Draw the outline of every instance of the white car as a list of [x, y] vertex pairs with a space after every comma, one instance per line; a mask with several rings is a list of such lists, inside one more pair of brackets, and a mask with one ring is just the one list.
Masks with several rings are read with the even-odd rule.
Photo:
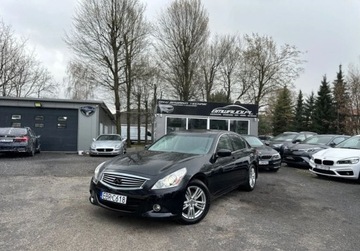
[[89, 151], [90, 156], [109, 155], [114, 155], [125, 154], [126, 152], [126, 138], [121, 137], [121, 135], [117, 134], [101, 134], [103, 135], [99, 135], [95, 140], [94, 138]]
[[333, 148], [322, 150], [312, 155], [310, 162], [310, 171], [315, 174], [321, 176], [326, 176], [337, 177], [356, 180], [360, 181], [360, 135], [356, 135], [344, 141], [337, 145]]

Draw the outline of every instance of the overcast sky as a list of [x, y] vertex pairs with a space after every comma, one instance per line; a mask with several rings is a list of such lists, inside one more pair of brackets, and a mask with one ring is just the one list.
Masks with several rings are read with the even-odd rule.
[[[313, 91], [317, 93], [322, 79], [325, 74], [330, 82], [334, 80], [340, 64], [342, 64], [345, 76], [349, 64], [359, 64], [360, 50], [360, 0], [202, 0], [204, 5], [209, 14], [210, 24], [210, 30], [212, 34], [249, 34], [254, 33], [271, 36], [278, 45], [288, 44], [296, 46], [300, 50], [306, 52], [304, 59], [308, 61], [304, 65], [305, 71], [295, 83], [297, 90], [301, 89], [306, 95]], [[15, 34], [20, 37], [28, 38], [28, 45], [34, 47], [39, 59], [51, 72], [57, 81], [61, 82], [65, 74], [66, 65], [71, 55], [63, 40], [65, 31], [69, 31], [77, 0], [63, 0], [59, 1], [45, 0], [0, 0], [0, 17], [6, 24], [11, 26]], [[157, 15], [172, 1], [168, 0], [141, 0], [147, 4], [147, 14], [150, 21], [156, 20]]]

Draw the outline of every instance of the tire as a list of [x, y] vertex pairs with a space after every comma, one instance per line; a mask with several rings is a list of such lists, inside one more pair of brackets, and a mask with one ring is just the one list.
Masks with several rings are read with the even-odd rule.
[[248, 177], [246, 182], [241, 188], [246, 191], [250, 191], [254, 190], [254, 189], [256, 185], [256, 180], [257, 176], [256, 172], [256, 168], [254, 164], [251, 164], [249, 168]]
[[210, 194], [206, 185], [202, 182], [198, 180], [193, 180], [189, 182], [187, 187], [181, 216], [180, 221], [183, 224], [195, 224], [201, 221], [207, 214], [209, 210], [210, 206]]

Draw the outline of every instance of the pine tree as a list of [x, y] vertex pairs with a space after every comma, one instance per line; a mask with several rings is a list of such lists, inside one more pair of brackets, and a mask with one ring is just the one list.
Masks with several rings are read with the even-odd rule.
[[325, 134], [330, 133], [335, 133], [336, 129], [334, 127], [335, 114], [334, 105], [333, 105], [331, 92], [329, 84], [325, 75], [323, 79], [315, 101], [314, 120], [314, 127], [316, 132]]
[[339, 134], [346, 134], [348, 130], [347, 131], [347, 127], [348, 111], [349, 111], [348, 107], [349, 100], [349, 96], [346, 83], [344, 80], [344, 77], [342, 72], [341, 65], [340, 65], [336, 80], [333, 83], [333, 91], [335, 111], [336, 115], [335, 119], [335, 123], [334, 127], [336, 128], [336, 133]]
[[315, 130], [313, 119], [315, 107], [315, 99], [314, 92], [312, 92], [308, 98], [306, 100], [304, 106], [304, 130], [309, 131], [316, 131], [316, 128]]
[[273, 135], [277, 135], [285, 131], [289, 130], [289, 126], [291, 126], [291, 122], [293, 118], [292, 107], [292, 103], [290, 90], [285, 85], [280, 91], [275, 105], [273, 117]]
[[293, 128], [296, 131], [303, 131], [305, 130], [304, 111], [304, 104], [302, 91], [300, 89], [298, 96], [295, 111], [294, 115]]

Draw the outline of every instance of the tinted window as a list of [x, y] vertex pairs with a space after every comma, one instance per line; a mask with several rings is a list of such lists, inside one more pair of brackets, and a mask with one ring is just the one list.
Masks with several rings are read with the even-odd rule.
[[[246, 144], [244, 140], [239, 136], [235, 135], [231, 135], [230, 137], [231, 137], [234, 147], [235, 150], [243, 149], [246, 148]], [[258, 141], [262, 144], [261, 141], [256, 138], [254, 138]], [[251, 139], [250, 136], [249, 138]]]
[[231, 142], [229, 137], [227, 136], [229, 135], [223, 135], [219, 138], [218, 147], [217, 145], [217, 150], [222, 149], [230, 150], [233, 151], [232, 143]]

